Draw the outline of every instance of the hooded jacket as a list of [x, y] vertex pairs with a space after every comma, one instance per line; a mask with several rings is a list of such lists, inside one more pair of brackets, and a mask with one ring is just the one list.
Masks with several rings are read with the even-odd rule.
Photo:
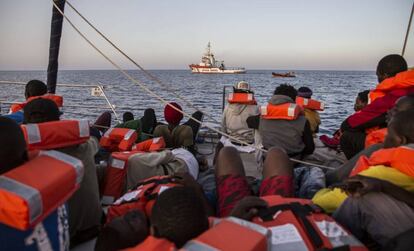
[[[313, 139], [309, 124], [304, 115], [300, 115], [296, 120], [278, 120], [260, 119], [259, 132], [262, 138], [263, 145], [266, 149], [270, 149], [272, 147], [281, 147], [291, 156], [297, 155], [302, 153], [309, 154], [313, 152], [314, 148]], [[290, 97], [283, 95], [273, 95], [269, 102], [270, 104], [277, 105], [288, 103], [295, 103]]]
[[236, 103], [232, 104], [228, 104], [225, 108], [223, 112], [222, 123], [222, 131], [240, 140], [245, 141], [248, 143], [254, 143], [254, 129], [249, 128], [246, 121], [248, 117], [258, 115], [259, 113], [259, 109], [257, 105], [251, 105], [239, 104]]

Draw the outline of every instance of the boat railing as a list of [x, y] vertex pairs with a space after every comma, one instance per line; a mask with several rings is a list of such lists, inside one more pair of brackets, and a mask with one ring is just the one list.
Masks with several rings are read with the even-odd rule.
[[[114, 106], [110, 101], [105, 91], [105, 86], [100, 83], [98, 84], [75, 84], [59, 83], [56, 85], [60, 87], [71, 88], [79, 88], [90, 89], [91, 96], [99, 98], [104, 100], [106, 104], [98, 104], [94, 103], [86, 104], [82, 102], [82, 104], [76, 103], [64, 103], [64, 108], [74, 109], [79, 108], [91, 109], [95, 110], [110, 109], [114, 115], [117, 121], [120, 121], [120, 118], [116, 110], [116, 109], [127, 110], [131, 107]], [[17, 100], [10, 100], [4, 99], [0, 97], [0, 113], [2, 110], [4, 114], [4, 108], [8, 109], [13, 104], [17, 104], [25, 101], [21, 99]], [[0, 80], [0, 85], [10, 85], [25, 86], [27, 82], [12, 81], [4, 80]], [[70, 110], [65, 109], [64, 112], [72, 113]], [[73, 113], [76, 113], [74, 110]]]

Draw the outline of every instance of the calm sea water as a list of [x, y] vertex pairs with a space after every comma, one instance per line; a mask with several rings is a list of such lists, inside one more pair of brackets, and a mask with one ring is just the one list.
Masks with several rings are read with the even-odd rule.
[[[296, 87], [307, 86], [313, 90], [315, 99], [325, 102], [325, 111], [321, 113], [322, 124], [320, 129], [321, 133], [332, 133], [337, 129], [343, 119], [353, 112], [353, 104], [357, 93], [363, 90], [373, 88], [376, 83], [375, 72], [347, 71], [296, 71], [297, 78], [273, 78], [270, 71], [250, 70], [247, 74], [235, 75], [205, 75], [191, 74], [189, 70], [155, 70], [151, 72], [172, 89], [191, 102], [200, 109], [212, 115], [219, 121], [221, 116], [223, 87], [232, 85], [242, 80], [250, 83], [257, 99], [260, 104], [265, 104], [272, 94], [276, 86], [282, 83], [288, 83]], [[163, 105], [127, 79], [117, 71], [106, 71], [60, 71], [58, 82], [65, 83], [86, 85], [101, 84], [105, 86], [105, 91], [121, 117], [123, 112], [130, 111], [137, 117], [142, 116], [143, 110], [150, 107], [155, 109], [158, 116], [162, 119], [163, 113]], [[91, 96], [91, 88], [80, 88], [58, 87], [57, 93], [64, 96], [65, 107], [63, 117], [68, 118], [77, 118], [81, 117], [93, 120], [102, 112], [109, 109], [104, 99]], [[0, 80], [19, 81], [26, 82], [31, 79], [46, 80], [46, 72], [40, 71], [21, 71], [15, 72], [7, 71], [0, 71]], [[129, 73], [145, 84], [152, 90], [167, 100], [179, 102], [188, 113], [194, 111], [156, 83], [146, 79], [140, 71], [130, 71]], [[0, 85], [0, 101], [23, 101], [24, 86], [8, 85]], [[6, 111], [8, 106], [3, 103], [2, 112]], [[80, 105], [88, 106], [88, 108], [74, 107]]]

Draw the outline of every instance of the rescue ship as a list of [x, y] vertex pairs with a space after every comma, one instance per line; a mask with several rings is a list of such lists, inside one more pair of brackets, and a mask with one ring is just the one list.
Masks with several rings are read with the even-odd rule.
[[192, 72], [192, 73], [211, 74], [241, 74], [246, 73], [246, 72], [245, 68], [228, 68], [224, 65], [224, 61], [219, 61], [215, 59], [214, 55], [211, 51], [211, 45], [209, 41], [205, 54], [202, 57], [201, 62], [198, 64], [190, 64], [189, 66]]

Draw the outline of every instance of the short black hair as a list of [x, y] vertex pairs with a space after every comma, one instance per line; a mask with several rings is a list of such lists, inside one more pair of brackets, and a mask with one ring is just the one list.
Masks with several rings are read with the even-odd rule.
[[274, 95], [284, 95], [289, 97], [294, 101], [295, 101], [297, 94], [297, 90], [292, 86], [288, 84], [282, 84], [275, 88]]
[[400, 55], [396, 54], [391, 54], [382, 58], [379, 62], [377, 68], [377, 74], [384, 75], [386, 74], [388, 77], [392, 77], [401, 72], [406, 71], [407, 71], [408, 68], [406, 60]]
[[134, 115], [130, 112], [127, 112], [123, 113], [123, 121], [124, 123], [128, 121], [134, 120]]
[[182, 247], [186, 242], [196, 237], [208, 229], [209, 225], [207, 213], [202, 200], [191, 187], [179, 187], [171, 188], [161, 193], [156, 201], [152, 210], [151, 223], [154, 228], [156, 237], [165, 238], [175, 243], [178, 248]]
[[58, 107], [55, 102], [49, 99], [45, 99], [40, 97], [35, 99], [28, 102], [24, 109], [24, 117], [23, 122], [24, 124], [33, 123], [39, 123], [52, 121], [56, 121], [60, 119], [60, 112]]
[[407, 138], [408, 142], [406, 143], [414, 143], [414, 110], [407, 110], [396, 113], [393, 117], [390, 122], [389, 126], [393, 128], [396, 134], [403, 137]]
[[22, 131], [20, 127], [16, 122], [11, 119], [4, 117], [0, 117], [0, 137], [1, 141], [0, 148], [0, 175], [19, 166], [28, 160], [27, 149], [25, 139]]
[[363, 102], [366, 103], [368, 102], [368, 95], [370, 91], [371, 90], [365, 90], [363, 91], [358, 93], [357, 97]]
[[300, 87], [297, 91], [297, 96], [305, 98], [311, 98], [312, 94], [313, 96], [313, 91], [308, 87], [303, 86], [305, 87]]
[[37, 96], [41, 96], [47, 93], [47, 85], [43, 82], [39, 80], [32, 80], [28, 82], [25, 87], [25, 95], [26, 99], [32, 97]]

